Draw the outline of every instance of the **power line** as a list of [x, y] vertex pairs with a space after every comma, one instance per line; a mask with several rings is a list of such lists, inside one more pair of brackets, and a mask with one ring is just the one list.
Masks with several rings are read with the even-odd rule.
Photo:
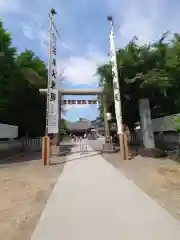
[[[59, 38], [60, 40], [60, 36], [55, 24], [53, 20], [52, 24], [57, 34], [57, 35]], [[52, 18], [50, 14], [49, 13], [49, 17], [52, 21]]]

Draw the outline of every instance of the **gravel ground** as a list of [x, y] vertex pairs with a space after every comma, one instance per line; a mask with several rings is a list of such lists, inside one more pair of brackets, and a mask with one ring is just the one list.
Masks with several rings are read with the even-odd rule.
[[104, 154], [105, 159], [118, 169], [124, 172], [127, 177], [132, 180], [145, 192], [152, 198], [156, 201], [178, 220], [180, 220], [180, 164], [170, 159], [162, 159], [146, 158], [139, 156], [136, 157], [131, 160], [122, 161], [120, 158], [119, 153], [114, 154]]
[[[180, 164], [170, 159], [166, 158], [161, 159], [147, 158], [139, 156], [134, 157], [130, 160], [124, 161], [120, 159], [120, 153], [114, 153], [112, 154], [103, 154], [104, 158], [111, 164], [116, 168], [122, 170], [128, 178], [132, 180], [145, 192], [152, 198], [156, 201], [163, 207], [172, 215], [177, 219], [180, 220]], [[95, 141], [89, 141], [89, 145], [96, 150], [102, 149], [103, 139]]]
[[57, 163], [51, 166], [43, 167], [39, 156], [24, 157], [19, 160], [18, 158], [16, 163], [7, 164], [3, 163], [0, 164], [0, 232], [0, 239], [5, 240], [29, 240], [31, 235], [34, 230], [46, 202], [58, 177], [63, 170], [63, 164], [59, 164]]
[[[19, 158], [18, 163], [4, 164], [4, 162], [0, 164], [0, 239], [7, 240], [29, 240], [43, 209], [46, 202], [58, 177], [63, 170], [64, 165], [54, 161], [54, 165], [46, 167], [43, 167], [39, 156]], [[128, 161], [124, 161], [120, 160], [119, 152], [112, 154], [104, 154], [104, 158], [117, 169], [121, 169], [128, 178], [133, 180], [139, 187], [168, 211], [177, 219], [180, 220], [180, 164], [177, 163], [169, 159], [161, 159], [145, 158], [138, 156]], [[89, 141], [89, 145], [97, 150], [100, 150], [103, 142], [103, 140], [99, 140], [97, 141]], [[61, 161], [63, 162], [64, 157], [61, 157]]]

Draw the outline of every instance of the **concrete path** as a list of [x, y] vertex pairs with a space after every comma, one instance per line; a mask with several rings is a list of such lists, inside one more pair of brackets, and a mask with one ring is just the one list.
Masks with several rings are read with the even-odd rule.
[[51, 195], [31, 240], [122, 240], [180, 240], [180, 227], [178, 222], [174, 219], [162, 208], [138, 188], [133, 182], [129, 180], [118, 170], [99, 155], [92, 151], [90, 147], [88, 148], [89, 152], [87, 155], [81, 155], [77, 152], [79, 146], [73, 149], [74, 154], [67, 156], [67, 162], [65, 165], [63, 174], [61, 174]]

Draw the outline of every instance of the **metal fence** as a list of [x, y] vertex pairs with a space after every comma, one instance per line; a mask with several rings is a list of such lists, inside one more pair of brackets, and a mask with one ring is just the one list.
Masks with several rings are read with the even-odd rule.
[[115, 152], [116, 150], [116, 144], [114, 143], [104, 143], [102, 146], [102, 152]]
[[22, 146], [22, 142], [18, 140], [10, 140], [8, 141], [0, 141], [0, 151], [5, 150], [16, 148], [21, 148]]
[[[170, 131], [166, 132], [156, 132], [154, 133], [154, 137], [155, 147], [158, 148], [165, 150], [173, 150], [179, 148], [180, 148], [180, 134], [173, 131]], [[143, 146], [143, 142], [142, 137], [140, 133], [140, 132], [138, 133], [133, 133], [129, 134], [128, 139], [129, 146]]]
[[22, 138], [24, 139], [12, 140], [4, 141], [0, 141], [0, 160], [6, 158], [12, 157], [17, 154], [24, 152], [31, 152], [31, 151], [35, 152], [41, 151], [42, 147], [42, 138], [36, 138], [32, 139]]
[[173, 132], [168, 131], [170, 132], [158, 132], [154, 133], [155, 146], [158, 148], [160, 148], [164, 150], [173, 150], [179, 148], [180, 148], [180, 134], [177, 133], [172, 131]]
[[88, 145], [86, 139], [83, 139], [81, 137], [79, 142], [80, 144], [80, 154], [84, 154], [88, 153]]
[[142, 140], [140, 132], [134, 132], [136, 133], [131, 133], [127, 135], [128, 141], [128, 143], [131, 147], [131, 145], [134, 146], [138, 146], [142, 145]]
[[22, 142], [18, 140], [11, 140], [7, 141], [0, 141], [0, 160], [2, 159], [11, 157], [22, 152]]
[[42, 147], [42, 138], [36, 138], [32, 139], [26, 139], [22, 140], [23, 148], [25, 151], [41, 151]]

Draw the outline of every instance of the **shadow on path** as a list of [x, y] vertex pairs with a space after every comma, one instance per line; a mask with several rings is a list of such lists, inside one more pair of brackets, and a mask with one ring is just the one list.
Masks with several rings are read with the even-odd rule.
[[30, 151], [32, 152], [28, 151], [28, 152], [25, 151], [8, 158], [0, 159], [0, 168], [3, 165], [7, 165], [19, 163], [23, 163], [33, 161], [40, 160], [41, 158], [41, 152], [36, 152]]
[[[89, 152], [88, 150], [88, 153], [84, 153], [82, 154], [78, 157], [73, 158], [68, 160], [66, 159], [58, 160], [60, 159], [56, 160], [54, 158], [54, 162], [53, 160], [50, 165], [53, 165], [64, 164], [72, 161], [79, 160], [86, 158], [89, 158], [95, 156], [100, 155], [100, 153], [95, 153], [90, 155], [88, 154]], [[73, 153], [72, 154], [73, 156]]]

